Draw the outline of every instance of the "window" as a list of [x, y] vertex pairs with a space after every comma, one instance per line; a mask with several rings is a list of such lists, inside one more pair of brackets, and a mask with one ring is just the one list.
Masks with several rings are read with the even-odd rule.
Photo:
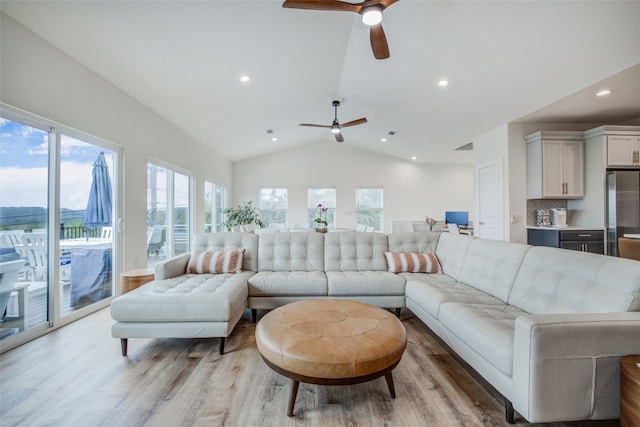
[[315, 224], [314, 220], [319, 216], [318, 204], [328, 209], [326, 212], [326, 220], [330, 228], [335, 228], [336, 195], [336, 188], [308, 188], [308, 214], [309, 224], [312, 228]]
[[357, 223], [375, 227], [375, 231], [383, 231], [383, 188], [356, 188], [356, 205]]
[[224, 231], [223, 223], [224, 221], [224, 211], [226, 208], [226, 189], [224, 186], [218, 185], [209, 181], [205, 181], [205, 200], [204, 204], [205, 214], [205, 232], [217, 232]]
[[287, 188], [260, 188], [260, 205], [261, 219], [267, 228], [271, 224], [287, 224], [288, 192]]
[[158, 262], [178, 254], [189, 252], [191, 211], [190, 206], [190, 199], [191, 177], [167, 167], [152, 163], [148, 163], [147, 169], [147, 264], [150, 268]]

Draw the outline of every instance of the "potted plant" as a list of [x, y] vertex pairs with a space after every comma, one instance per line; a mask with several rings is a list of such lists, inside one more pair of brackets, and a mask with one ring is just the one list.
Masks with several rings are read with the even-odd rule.
[[260, 218], [260, 210], [252, 205], [252, 201], [248, 201], [234, 208], [228, 208], [224, 210], [226, 220], [223, 224], [227, 231], [230, 231], [234, 227], [251, 224], [256, 224], [259, 228], [264, 228], [264, 224]]
[[328, 208], [322, 205], [323, 204], [318, 204], [317, 208], [319, 209], [318, 216], [314, 219], [315, 227], [316, 231], [321, 232], [327, 232], [328, 222], [326, 217], [327, 215]]

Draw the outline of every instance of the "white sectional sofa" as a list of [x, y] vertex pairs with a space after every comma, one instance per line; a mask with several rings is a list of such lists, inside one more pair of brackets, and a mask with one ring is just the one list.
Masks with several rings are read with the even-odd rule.
[[[245, 248], [243, 272], [238, 274], [185, 274], [190, 255], [183, 255], [156, 267], [156, 280], [112, 301], [111, 313], [116, 322], [112, 329], [113, 336], [122, 339], [124, 356], [128, 337], [227, 337], [245, 309], [269, 309], [294, 301], [311, 298], [350, 298], [397, 310], [406, 306], [461, 357], [505, 397], [507, 421], [513, 422], [514, 409], [530, 422], [544, 422], [618, 418], [619, 414], [619, 356], [640, 353], [640, 262], [566, 250], [487, 240], [436, 232], [395, 233], [391, 234], [351, 232], [321, 234], [322, 233], [223, 233], [195, 236], [193, 249], [222, 250]], [[397, 274], [387, 271], [386, 251], [398, 253], [435, 253], [442, 269], [434, 274], [402, 272]]]

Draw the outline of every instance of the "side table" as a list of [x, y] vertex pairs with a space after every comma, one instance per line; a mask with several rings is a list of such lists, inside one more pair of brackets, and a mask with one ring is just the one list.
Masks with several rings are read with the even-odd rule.
[[119, 289], [119, 294], [121, 295], [133, 290], [153, 280], [155, 276], [153, 269], [149, 268], [144, 268], [140, 269], [136, 269], [125, 271], [120, 274]]
[[621, 427], [627, 427], [640, 426], [640, 355], [629, 355], [621, 357], [620, 362], [620, 423]]

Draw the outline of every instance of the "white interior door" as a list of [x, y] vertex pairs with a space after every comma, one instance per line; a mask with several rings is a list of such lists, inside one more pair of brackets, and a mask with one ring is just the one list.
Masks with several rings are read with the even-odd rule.
[[502, 162], [498, 161], [489, 164], [481, 165], [477, 168], [477, 184], [478, 182], [477, 194], [478, 218], [477, 223], [474, 227], [474, 234], [478, 237], [496, 240], [504, 240], [503, 201], [503, 183]]

